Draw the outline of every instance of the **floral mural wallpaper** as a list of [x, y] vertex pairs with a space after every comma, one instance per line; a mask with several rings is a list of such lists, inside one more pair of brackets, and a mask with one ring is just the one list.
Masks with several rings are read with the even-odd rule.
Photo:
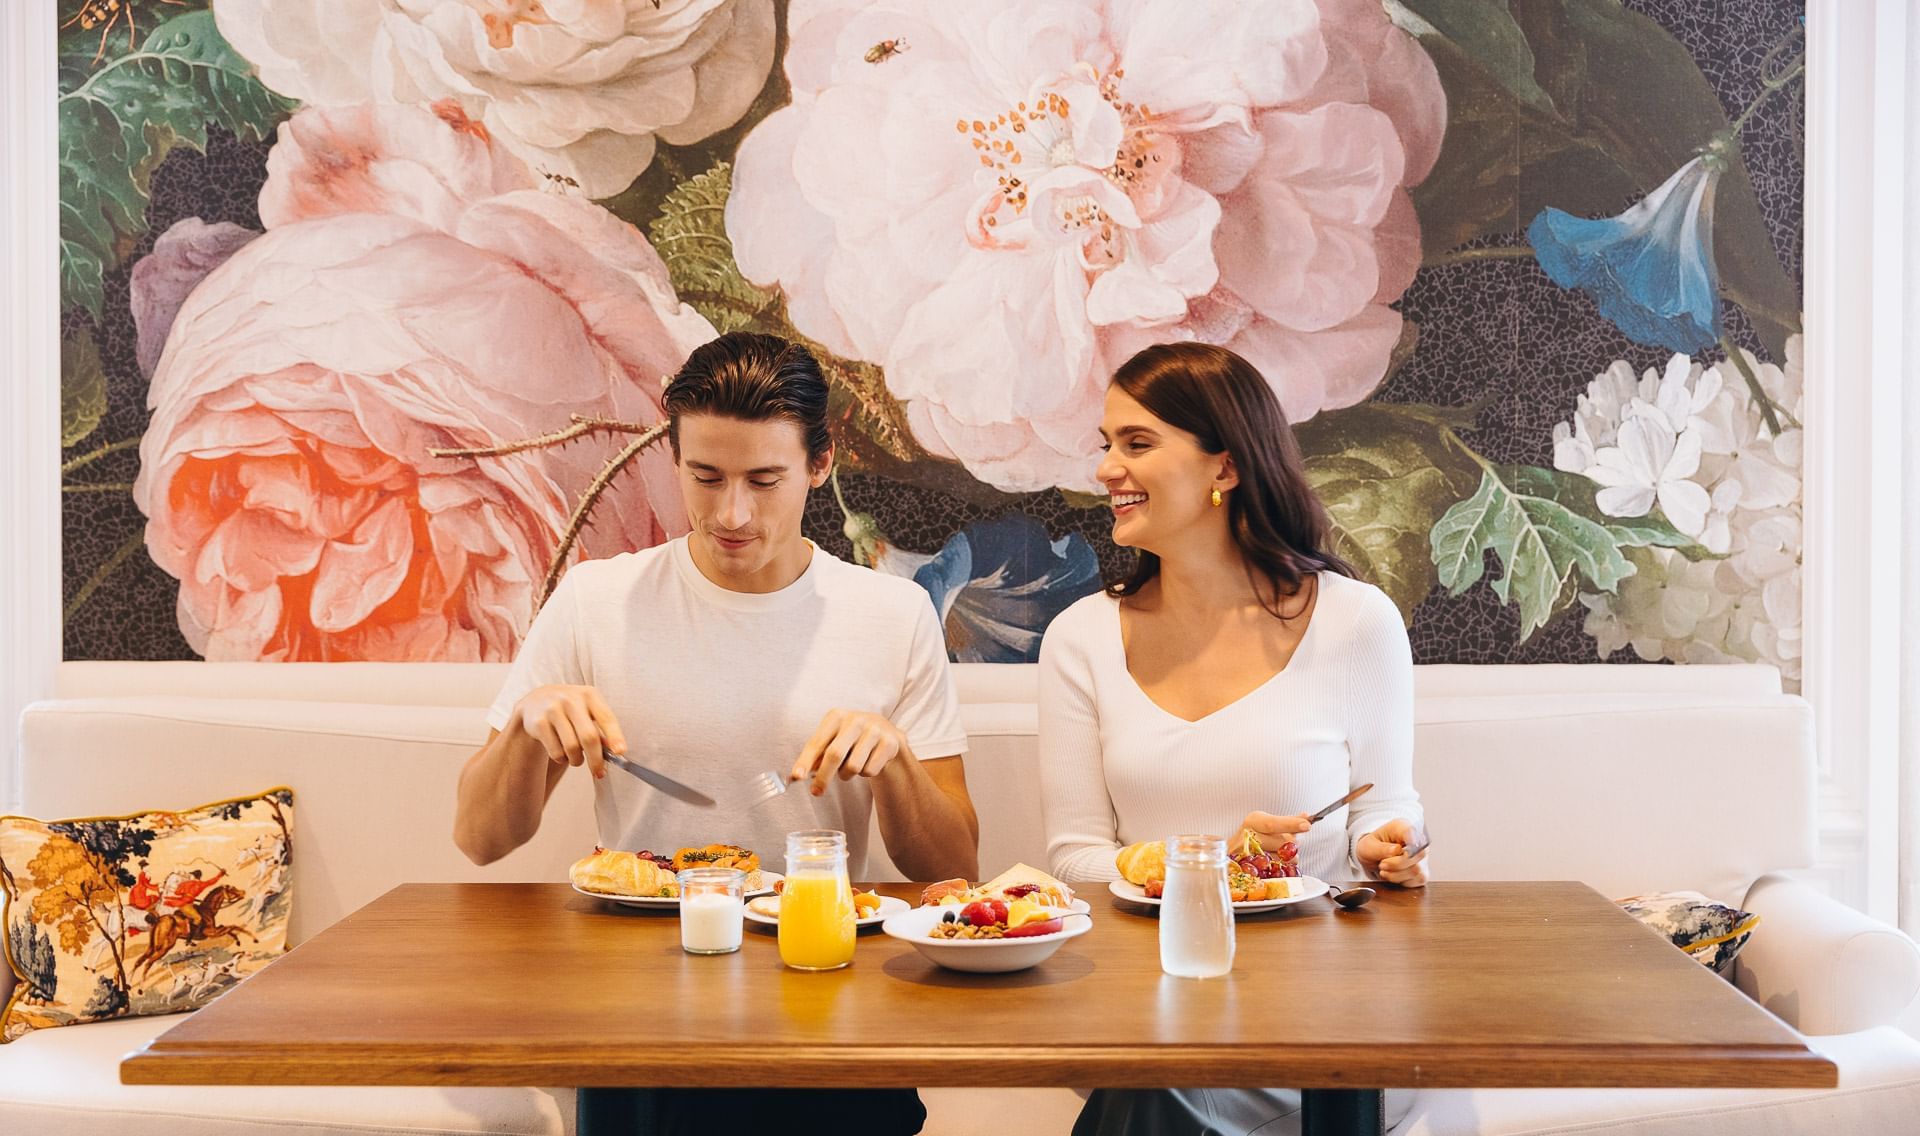
[[1797, 682], [1800, 661], [1802, 10], [1771, 0], [1042, 0], [937, 4], [908, 0], [63, 0], [60, 50], [62, 374], [67, 658], [274, 660], [507, 660], [566, 565], [671, 540], [687, 527], [659, 430], [662, 377], [715, 333], [748, 328], [805, 339], [828, 365], [840, 466], [809, 506], [807, 533], [832, 552], [925, 585], [959, 661], [1031, 661], [1049, 618], [1125, 565], [1093, 482], [1101, 392], [1113, 367], [1145, 344], [1185, 338], [1230, 346], [1263, 370], [1295, 424], [1342, 553], [1399, 604], [1422, 662], [1764, 661]]

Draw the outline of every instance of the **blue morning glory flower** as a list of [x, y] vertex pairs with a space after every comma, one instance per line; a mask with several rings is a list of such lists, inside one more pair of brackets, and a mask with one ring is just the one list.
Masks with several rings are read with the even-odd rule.
[[1725, 150], [1731, 140], [1716, 140], [1633, 207], [1616, 217], [1586, 220], [1551, 207], [1542, 210], [1526, 230], [1541, 267], [1560, 287], [1585, 291], [1596, 299], [1601, 313], [1636, 343], [1696, 355], [1722, 338], [1718, 275], [1712, 249], [1712, 211], [1717, 181], [1726, 168]]

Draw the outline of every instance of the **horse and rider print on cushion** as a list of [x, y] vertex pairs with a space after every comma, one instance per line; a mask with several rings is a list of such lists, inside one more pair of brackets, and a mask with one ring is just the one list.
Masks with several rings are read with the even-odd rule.
[[285, 952], [290, 901], [293, 790], [283, 787], [181, 811], [156, 811], [128, 816], [49, 821], [17, 816], [0, 817], [0, 884], [5, 886], [5, 958], [16, 983], [0, 1017], [0, 1044], [36, 1029], [120, 1017], [181, 1012], [198, 1007]]

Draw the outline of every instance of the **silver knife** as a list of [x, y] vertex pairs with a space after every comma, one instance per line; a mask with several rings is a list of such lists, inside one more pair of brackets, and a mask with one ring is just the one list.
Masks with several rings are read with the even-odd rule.
[[712, 807], [716, 804], [713, 799], [668, 776], [638, 764], [623, 756], [607, 752], [602, 755], [608, 763], [622, 769], [659, 790], [679, 800], [702, 807]]
[[1350, 803], [1374, 787], [1373, 782], [1368, 782], [1355, 789], [1318, 811], [1306, 817], [1309, 822], [1317, 822], [1323, 819], [1340, 807]]

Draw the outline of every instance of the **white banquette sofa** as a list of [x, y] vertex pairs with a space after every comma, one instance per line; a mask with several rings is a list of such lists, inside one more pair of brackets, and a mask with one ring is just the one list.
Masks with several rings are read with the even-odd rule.
[[[1418, 667], [1416, 775], [1434, 835], [1433, 872], [1441, 879], [1578, 879], [1608, 896], [1695, 889], [1764, 917], [1738, 962], [1737, 984], [1839, 1065], [1838, 1090], [1426, 1090], [1396, 1131], [1404, 1136], [1508, 1136], [1521, 1133], [1760, 1134], [1920, 1133], [1920, 1044], [1893, 1026], [1920, 990], [1920, 953], [1906, 936], [1830, 899], [1789, 874], [1813, 862], [1816, 785], [1810, 710], [1765, 667], [1586, 666]], [[593, 839], [587, 780], [567, 777], [531, 844], [485, 870], [469, 864], [450, 842], [455, 770], [486, 733], [482, 715], [505, 671], [492, 665], [70, 663], [59, 668], [57, 698], [30, 706], [21, 719], [21, 795], [27, 813], [48, 818], [182, 807], [286, 783], [297, 791], [292, 939], [295, 945], [403, 881], [559, 879]], [[120, 1085], [116, 1061], [180, 1019], [148, 1018], [39, 1031], [0, 1049], [0, 1134], [95, 1134], [571, 1133], [571, 1092], [543, 1089], [160, 1087]], [[1046, 858], [1035, 780], [1035, 667], [957, 667], [971, 745], [967, 776], [982, 818], [982, 870]], [[930, 1133], [988, 1132], [1017, 1115], [1021, 1132], [1066, 1132], [1081, 1102], [1069, 1089], [969, 1090], [926, 1087]], [[974, 1108], [974, 1090], [1019, 1094], [1014, 1110]], [[876, 878], [898, 878], [882, 856], [873, 866]]]

